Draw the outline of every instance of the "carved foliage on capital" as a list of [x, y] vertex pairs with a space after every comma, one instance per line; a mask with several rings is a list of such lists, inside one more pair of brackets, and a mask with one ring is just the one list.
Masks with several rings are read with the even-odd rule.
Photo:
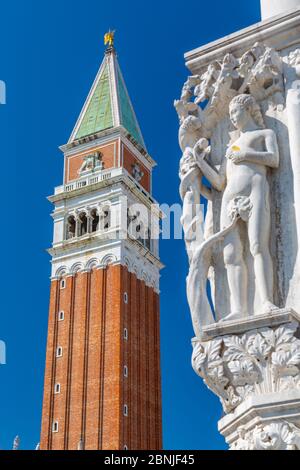
[[207, 342], [195, 341], [192, 359], [192, 364], [195, 372], [203, 378], [207, 386], [220, 397], [225, 412], [229, 413], [248, 397], [261, 394], [277, 392], [296, 388], [300, 388], [300, 341], [295, 335], [298, 325], [293, 323], [275, 329], [265, 328], [248, 332], [242, 335], [235, 335], [220, 337]]
[[276, 422], [272, 422], [266, 425], [258, 425], [253, 429], [248, 431], [241, 427], [238, 430], [239, 438], [231, 446], [231, 450], [300, 450], [300, 429], [293, 424], [285, 421], [278, 421]]

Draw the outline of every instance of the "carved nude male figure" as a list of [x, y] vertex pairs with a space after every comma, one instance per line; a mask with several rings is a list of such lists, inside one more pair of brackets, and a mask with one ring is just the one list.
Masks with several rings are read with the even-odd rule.
[[265, 129], [261, 111], [254, 98], [250, 95], [243, 94], [235, 97], [230, 104], [230, 118], [233, 124], [239, 132], [239, 138], [230, 145], [220, 169], [219, 173], [212, 168], [198, 151], [196, 145], [195, 152], [199, 166], [206, 177], [217, 191], [224, 191], [221, 212], [221, 229], [229, 226], [232, 220], [230, 209], [233, 201], [241, 197], [250, 203], [252, 208], [250, 217], [245, 223], [241, 219], [233, 230], [225, 237], [224, 257], [231, 299], [231, 311], [225, 320], [232, 320], [247, 316], [247, 271], [243, 255], [243, 240], [241, 232], [241, 224], [246, 223], [250, 249], [254, 262], [255, 284], [260, 297], [261, 307], [261, 313], [269, 312], [276, 308], [273, 302], [273, 267], [269, 248], [270, 230], [270, 210], [269, 187], [267, 179], [267, 168], [277, 168], [279, 164], [279, 153], [276, 136], [273, 130]]

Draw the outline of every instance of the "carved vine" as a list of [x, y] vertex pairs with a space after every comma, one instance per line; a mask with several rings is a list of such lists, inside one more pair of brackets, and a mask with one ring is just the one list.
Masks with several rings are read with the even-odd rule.
[[[181, 126], [179, 138], [182, 149], [187, 146], [186, 140], [187, 128], [190, 133], [196, 134], [194, 146], [199, 138], [209, 138], [216, 125], [227, 115], [230, 101], [238, 94], [249, 93], [258, 101], [271, 100], [275, 106], [282, 103], [283, 85], [283, 63], [281, 57], [275, 50], [260, 43], [257, 43], [241, 57], [237, 58], [232, 54], [226, 54], [222, 61], [214, 61], [202, 75], [189, 76], [182, 89], [181, 98], [174, 103], [179, 117]], [[189, 146], [193, 146], [189, 141]]]

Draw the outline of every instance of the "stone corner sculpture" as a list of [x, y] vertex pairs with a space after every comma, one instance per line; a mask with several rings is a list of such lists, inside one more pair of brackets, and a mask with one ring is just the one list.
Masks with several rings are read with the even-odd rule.
[[[300, 144], [296, 129], [300, 121], [300, 101], [295, 100], [295, 93], [299, 95], [299, 88], [295, 87], [295, 80], [299, 74], [300, 52], [296, 49], [284, 55], [259, 42], [238, 57], [228, 53], [219, 61], [213, 61], [201, 75], [190, 76], [184, 84], [180, 98], [174, 104], [179, 117], [179, 142], [182, 153], [179, 170], [181, 199], [183, 203], [182, 223], [190, 268], [187, 278], [187, 294], [194, 330], [192, 365], [194, 370], [220, 399], [226, 416], [218, 424], [231, 449], [247, 450], [256, 449], [300, 449], [300, 352], [299, 317], [296, 310], [300, 303], [295, 290], [290, 295], [288, 288], [293, 289], [293, 275], [298, 270], [293, 246], [284, 247], [286, 228], [283, 222], [282, 212], [289, 203], [288, 189], [284, 185], [287, 165], [292, 166], [293, 188], [297, 188], [293, 164], [293, 152], [285, 140], [296, 143], [299, 156]], [[275, 397], [280, 401], [267, 416], [260, 414], [255, 422], [239, 417], [248, 409], [259, 410], [262, 405], [269, 409]], [[293, 419], [283, 417], [282, 411], [285, 401], [285, 393], [295, 393], [288, 403], [294, 403], [298, 410]], [[295, 208], [294, 225], [300, 227]], [[286, 280], [289, 274], [291, 280], [289, 286]], [[259, 407], [255, 404], [257, 399], [261, 400]]]

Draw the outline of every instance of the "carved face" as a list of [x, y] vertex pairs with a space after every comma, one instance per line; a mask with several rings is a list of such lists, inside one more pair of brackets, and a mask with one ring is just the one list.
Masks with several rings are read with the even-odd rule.
[[230, 118], [234, 126], [239, 130], [244, 128], [251, 118], [251, 115], [249, 111], [245, 106], [241, 106], [240, 104], [235, 103], [230, 106], [230, 111], [229, 109], [230, 117]]

